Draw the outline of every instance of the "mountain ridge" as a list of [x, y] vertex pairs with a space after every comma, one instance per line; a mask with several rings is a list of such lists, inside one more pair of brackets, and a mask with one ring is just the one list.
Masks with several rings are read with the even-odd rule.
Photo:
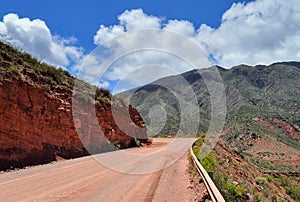
[[[181, 99], [188, 101], [192, 99], [186, 97], [185, 90], [189, 87], [193, 89], [193, 98], [197, 99], [197, 103], [199, 108], [200, 120], [198, 133], [207, 133], [211, 120], [211, 97], [204, 80], [209, 81], [215, 81], [218, 76], [214, 73], [216, 69], [223, 80], [226, 98], [226, 118], [224, 124], [224, 128], [225, 134], [222, 135], [220, 140], [225, 144], [234, 150], [240, 153], [246, 153], [253, 155], [253, 151], [261, 149], [263, 143], [270, 141], [276, 146], [276, 142], [284, 145], [288, 148], [294, 151], [300, 151], [300, 84], [299, 80], [300, 76], [300, 62], [293, 61], [291, 62], [281, 62], [268, 65], [258, 65], [254, 66], [244, 65], [240, 65], [227, 69], [216, 66], [205, 69], [196, 70], [192, 70], [176, 76], [163, 78], [144, 86], [118, 94], [125, 99], [139, 111], [151, 133], [151, 127], [155, 129], [152, 123], [156, 120], [151, 119], [151, 107], [156, 106], [159, 102], [153, 102], [154, 98], [161, 101], [163, 104], [162, 110], [166, 113], [166, 119], [164, 123], [164, 127], [156, 128], [161, 130], [157, 133], [147, 134], [155, 136], [167, 136], [176, 134], [179, 129], [180, 122], [182, 121], [180, 117], [182, 112], [174, 97], [164, 95], [181, 94]], [[290, 162], [284, 164], [281, 155], [274, 155], [271, 162], [281, 164], [285, 169], [289, 170], [288, 165], [299, 171], [300, 165], [300, 158], [293, 156]], [[187, 87], [176, 81], [183, 77], [189, 85]], [[287, 156], [292, 155], [287, 152], [283, 152]]]

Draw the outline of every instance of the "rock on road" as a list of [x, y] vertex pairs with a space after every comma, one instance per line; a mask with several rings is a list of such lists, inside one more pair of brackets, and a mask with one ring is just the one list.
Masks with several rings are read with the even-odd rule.
[[11, 172], [7, 172], [0, 174], [0, 201], [175, 201], [193, 201], [194, 197], [192, 191], [189, 187], [189, 176], [187, 172], [188, 161], [187, 156], [188, 149], [195, 139], [189, 138], [182, 138], [170, 139], [156, 138], [151, 146], [147, 146], [140, 148], [136, 148], [84, 157], [76, 159], [57, 162], [54, 163]]

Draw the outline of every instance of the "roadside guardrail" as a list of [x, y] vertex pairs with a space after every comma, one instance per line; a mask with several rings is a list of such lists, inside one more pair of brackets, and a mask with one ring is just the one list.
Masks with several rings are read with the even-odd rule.
[[223, 197], [218, 189], [212, 180], [207, 172], [200, 163], [196, 157], [192, 149], [192, 145], [190, 148], [190, 152], [192, 156], [193, 161], [197, 169], [203, 180], [211, 198], [213, 202], [225, 202], [224, 198]]

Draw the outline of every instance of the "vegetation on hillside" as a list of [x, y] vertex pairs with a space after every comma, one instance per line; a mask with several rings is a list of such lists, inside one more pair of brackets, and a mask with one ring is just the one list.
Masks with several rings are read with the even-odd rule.
[[202, 135], [195, 143], [193, 147], [193, 151], [204, 168], [209, 172], [213, 172], [213, 180], [227, 202], [228, 201], [291, 201], [291, 199], [298, 201], [300, 200], [300, 189], [297, 183], [297, 180], [291, 176], [287, 176], [281, 173], [268, 174], [261, 172], [247, 161], [245, 156], [234, 151], [224, 145], [220, 144], [207, 156], [201, 156], [201, 146], [206, 138]]
[[[289, 63], [278, 63], [267, 66], [257, 66], [253, 67], [244, 65], [237, 66], [227, 70], [220, 67], [197, 70], [193, 70], [180, 75], [163, 78], [150, 84], [125, 92], [121, 93], [120, 96], [129, 100], [129, 95], [133, 94], [130, 98], [129, 103], [139, 110], [140, 114], [145, 118], [146, 125], [150, 123], [149, 116], [149, 110], [153, 106], [163, 103], [167, 118], [164, 127], [158, 135], [168, 135], [168, 133], [177, 132], [182, 119], [182, 113], [187, 113], [185, 108], [180, 105], [181, 101], [177, 98], [182, 98], [189, 103], [191, 98], [187, 93], [189, 88], [192, 88], [198, 102], [200, 114], [199, 132], [207, 132], [211, 117], [211, 106], [210, 94], [202, 77], [214, 81], [214, 69], [218, 69], [223, 81], [226, 91], [226, 95], [227, 115], [225, 124], [225, 128], [230, 127], [235, 121], [235, 117], [249, 120], [255, 117], [276, 118], [287, 121], [291, 125], [299, 132], [300, 130], [300, 85], [299, 81], [300, 75], [300, 63], [294, 62]], [[255, 130], [250, 124], [245, 130]], [[175, 96], [175, 92], [180, 96]], [[242, 128], [247, 125], [241, 125]], [[181, 80], [184, 78], [185, 82]]]
[[[54, 94], [59, 97], [68, 98], [72, 95], [75, 79], [68, 71], [61, 69], [63, 68], [54, 67], [43, 62], [41, 62], [31, 56], [30, 54], [17, 50], [11, 46], [0, 42], [0, 81], [4, 79], [18, 80], [19, 82], [23, 82], [42, 87], [49, 94]], [[76, 88], [74, 91], [74, 98], [79, 100], [84, 103], [95, 103], [100, 106], [110, 105], [112, 97], [111, 93], [106, 89], [98, 88], [80, 80], [76, 80]]]
[[[210, 94], [202, 77], [214, 82], [213, 69], [217, 69], [222, 77], [226, 95], [227, 114], [219, 146], [208, 156], [202, 160], [208, 170], [213, 170], [215, 180], [219, 179], [220, 186], [229, 201], [242, 199], [246, 200], [248, 194], [257, 201], [262, 200], [272, 201], [271, 197], [279, 194], [279, 200], [285, 201], [284, 196], [291, 197], [297, 200], [297, 190], [293, 184], [299, 184], [300, 176], [300, 75], [300, 62], [283, 62], [266, 66], [262, 65], [254, 66], [240, 65], [227, 70], [220, 67], [214, 67], [206, 69], [194, 70], [176, 76], [166, 77], [147, 85], [120, 94], [123, 98], [128, 99], [130, 94], [134, 93], [128, 102], [138, 109], [143, 117], [149, 117], [149, 108], [158, 104], [157, 99], [162, 98], [167, 117], [164, 127], [159, 136], [167, 136], [170, 132], [176, 135], [181, 118], [182, 113], [189, 113], [187, 109], [179, 110], [177, 97], [167, 96], [175, 92], [188, 102], [192, 96], [186, 94], [188, 88], [191, 87], [198, 102], [200, 113], [199, 133], [206, 133], [211, 119], [211, 102]], [[270, 176], [277, 178], [287, 177], [291, 182], [287, 187], [279, 186], [269, 180], [266, 186], [258, 187], [257, 183], [262, 183], [260, 178], [255, 182], [256, 177], [271, 179]], [[240, 171], [244, 177], [253, 176], [244, 184], [244, 178], [233, 179]], [[273, 189], [273, 185], [278, 187], [277, 193], [267, 192]], [[188, 86], [179, 81], [182, 77], [188, 82]], [[194, 147], [195, 153], [201, 147]], [[243, 165], [238, 168], [235, 164], [239, 165], [243, 161]], [[293, 194], [290, 194], [289, 190], [293, 190]], [[295, 179], [290, 178], [291, 174]], [[229, 179], [229, 184], [225, 181]], [[146, 125], [150, 123], [146, 121]], [[184, 134], [189, 136], [192, 134]]]

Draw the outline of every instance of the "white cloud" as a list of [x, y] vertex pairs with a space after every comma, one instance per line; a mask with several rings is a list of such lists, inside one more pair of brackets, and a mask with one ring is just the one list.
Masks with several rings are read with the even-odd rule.
[[104, 43], [108, 40], [113, 39], [115, 37], [124, 33], [124, 27], [119, 25], [109, 26], [111, 27], [106, 27], [103, 25], [101, 25], [99, 30], [98, 30], [96, 35], [94, 37], [94, 42], [96, 45], [100, 45]]
[[[207, 53], [215, 59], [215, 63], [225, 67], [231, 67], [242, 63], [251, 65], [262, 64], [268, 64], [279, 61], [300, 60], [300, 5], [299, 0], [284, 1], [280, 0], [257, 0], [249, 3], [234, 3], [223, 15], [219, 27], [213, 27], [203, 24], [197, 29], [190, 21], [178, 19], [167, 20], [163, 17], [145, 14], [142, 9], [127, 10], [118, 16], [118, 24], [107, 26], [101, 25], [94, 37], [94, 44], [100, 46], [101, 51], [97, 51], [88, 56], [83, 56], [83, 49], [75, 46], [76, 39], [72, 38], [65, 39], [53, 35], [45, 22], [39, 19], [20, 18], [17, 14], [7, 14], [0, 23], [0, 39], [8, 42], [40, 59], [52, 64], [64, 67], [75, 63], [73, 70], [77, 71], [82, 67], [81, 71], [85, 73], [83, 77], [94, 83], [98, 82], [96, 77], [106, 71], [104, 80], [116, 80], [125, 79], [128, 84], [141, 85], [172, 73], [181, 73], [194, 68], [202, 67], [210, 64], [203, 58], [207, 57], [201, 53], [196, 66], [188, 65], [183, 59], [196, 58], [198, 53], [185, 44], [190, 39], [197, 42]], [[143, 35], [134, 32], [143, 29], [156, 29], [162, 32], [168, 30], [189, 37], [179, 39], [173, 35], [164, 35], [163, 33], [143, 32]], [[176, 50], [178, 55], [171, 54], [161, 50]], [[125, 52], [132, 50], [139, 50], [142, 46], [144, 50], [135, 52]], [[146, 78], [142, 77], [141, 66]], [[125, 34], [130, 34], [130, 37], [121, 37]], [[180, 58], [181, 54], [190, 58]], [[166, 66], [171, 71], [163, 71]], [[108, 57], [113, 61], [105, 61]], [[158, 46], [157, 50], [150, 49]], [[114, 62], [112, 66], [109, 62]]]
[[173, 75], [179, 72], [183, 72], [188, 69], [192, 68], [191, 66], [180, 58], [174, 55], [160, 51], [156, 51], [149, 50], [145, 51], [139, 51], [125, 56], [116, 61], [107, 71], [104, 76], [105, 77], [110, 80], [116, 80], [121, 79], [128, 82], [130, 84], [137, 85], [139, 86], [150, 82], [162, 77]]
[[184, 20], [169, 20], [167, 24], [165, 25], [164, 29], [167, 30], [172, 31], [188, 36], [193, 36], [195, 34], [195, 30], [194, 26], [191, 22]]
[[[109, 26], [101, 25], [97, 33], [94, 37], [94, 42], [112, 55], [113, 66], [109, 63], [100, 63], [92, 69], [85, 70], [91, 74], [94, 71], [102, 72], [106, 71], [104, 80], [109, 80], [114, 81], [123, 79], [125, 84], [129, 84], [142, 85], [172, 73], [176, 74], [184, 72], [194, 68], [199, 68], [209, 64], [205, 60], [206, 55], [202, 53], [196, 63], [201, 65], [195, 66], [188, 65], [180, 59], [196, 58], [199, 53], [192, 49], [187, 44], [188, 40], [194, 41], [205, 50], [207, 54], [214, 58], [214, 63], [228, 68], [236, 65], [243, 64], [253, 65], [262, 64], [269, 64], [280, 61], [300, 61], [300, 4], [298, 0], [291, 0], [287, 1], [277, 0], [258, 0], [247, 3], [234, 3], [223, 15], [219, 27], [214, 27], [204, 24], [197, 28], [189, 21], [177, 19], [167, 20], [163, 17], [152, 16], [144, 13], [142, 9], [127, 10], [118, 17], [119, 23]], [[164, 35], [162, 32], [166, 30], [171, 31], [187, 37], [179, 40], [172, 35]], [[144, 29], [158, 29], [158, 33], [144, 31], [142, 35], [134, 31]], [[130, 52], [130, 50], [141, 50], [141, 46], [143, 48], [160, 47], [155, 50], [144, 50], [136, 52]], [[161, 50], [176, 50], [177, 57], [167, 52], [162, 53]], [[169, 72], [160, 71], [158, 66], [170, 68]], [[187, 58], [180, 58], [183, 54]], [[103, 56], [99, 61], [105, 60]], [[100, 67], [101, 71], [95, 69]], [[127, 86], [122, 86], [123, 90]], [[144, 78], [140, 75], [145, 74]]]
[[160, 28], [162, 20], [162, 19], [159, 18], [154, 16], [146, 15], [143, 11], [142, 9], [135, 9], [128, 11], [129, 10], [124, 11], [121, 15], [118, 16], [119, 24], [120, 25], [114, 25], [106, 27], [107, 26], [101, 25], [99, 29], [94, 37], [94, 43], [97, 45], [101, 45], [105, 42], [129, 31], [140, 29], [155, 28]]
[[231, 8], [224, 13], [220, 27], [215, 29], [203, 24], [198, 30], [197, 37], [201, 43], [205, 46], [207, 51], [214, 56], [219, 64], [228, 67], [239, 64], [244, 63], [252, 65], [261, 64], [269, 64], [278, 61], [299, 60], [300, 46], [299, 38], [300, 34], [300, 6], [299, 1], [295, 0], [286, 1], [276, 0], [261, 0], [248, 3], [234, 3]]
[[142, 9], [134, 9], [129, 11], [127, 10], [118, 17], [120, 24], [126, 28], [126, 31], [136, 30], [136, 29], [155, 28], [160, 28], [161, 26], [162, 19], [154, 16], [146, 15], [143, 11]]
[[60, 66], [65, 67], [69, 65], [71, 61], [75, 61], [79, 60], [82, 56], [82, 49], [71, 45], [70, 44], [74, 42], [74, 38], [68, 39], [63, 39], [52, 35], [50, 31], [45, 22], [39, 19], [31, 20], [28, 18], [21, 18], [16, 14], [11, 14], [4, 15], [2, 23], [0, 21], [0, 39], [10, 43], [19, 48], [48, 63]]
[[[94, 43], [111, 54], [113, 64], [107, 63], [98, 65], [97, 68], [107, 70], [103, 76], [105, 80], [115, 81], [121, 79], [126, 80], [125, 84], [142, 85], [148, 83], [162, 77], [181, 73], [196, 68], [207, 67], [212, 65], [196, 42], [191, 48], [192, 41], [187, 37], [195, 35], [195, 29], [192, 23], [184, 20], [170, 20], [165, 22], [163, 17], [157, 17], [145, 14], [142, 9], [136, 9], [128, 11], [128, 9], [118, 17], [119, 23], [115, 25], [107, 26], [101, 25], [94, 38]], [[98, 55], [100, 61], [105, 60], [103, 51], [97, 51], [92, 55]], [[191, 59], [194, 60], [197, 65], [193, 67], [185, 62]], [[88, 72], [100, 72], [94, 68], [97, 66], [91, 66], [91, 68], [85, 70]], [[165, 71], [165, 68], [169, 68], [169, 71]], [[89, 68], [85, 64], [85, 68]], [[158, 66], [161, 66], [160, 70]], [[143, 74], [146, 76], [141, 76]]]
[[96, 75], [101, 75], [105, 72], [105, 68], [104, 68], [102, 63], [101, 62], [100, 57], [92, 53], [84, 56], [72, 67], [73, 71], [77, 72], [77, 76], [78, 78], [90, 83], [94, 85], [98, 85], [99, 81], [99, 76]]

